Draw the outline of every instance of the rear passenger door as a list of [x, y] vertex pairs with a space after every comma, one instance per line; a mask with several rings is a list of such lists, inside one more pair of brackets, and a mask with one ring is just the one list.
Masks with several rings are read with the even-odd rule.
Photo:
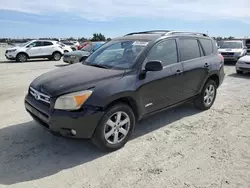
[[43, 56], [45, 56], [52, 55], [54, 46], [52, 42], [48, 41], [47, 41], [42, 42], [44, 43], [42, 49]]
[[[204, 80], [208, 77], [209, 73], [209, 69], [210, 63], [209, 58], [206, 57], [204, 53], [203, 49], [198, 39], [196, 38], [180, 38], [178, 41], [178, 46], [180, 53], [180, 59], [183, 66], [183, 75], [184, 79], [183, 88], [183, 93], [186, 99], [194, 96], [197, 95], [204, 82]], [[211, 50], [213, 47], [211, 42], [211, 44]]]

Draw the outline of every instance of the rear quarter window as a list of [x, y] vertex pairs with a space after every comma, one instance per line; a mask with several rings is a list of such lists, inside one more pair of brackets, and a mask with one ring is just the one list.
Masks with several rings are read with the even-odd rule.
[[212, 40], [208, 39], [199, 39], [200, 42], [204, 50], [206, 56], [211, 55], [213, 52], [213, 45]]

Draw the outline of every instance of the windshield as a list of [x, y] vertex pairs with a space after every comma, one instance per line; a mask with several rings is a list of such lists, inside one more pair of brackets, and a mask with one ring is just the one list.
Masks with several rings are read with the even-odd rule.
[[23, 47], [29, 44], [31, 42], [29, 41], [27, 42], [19, 45], [17, 46]]
[[222, 42], [219, 44], [220, 48], [225, 49], [227, 48], [232, 49], [239, 49], [243, 48], [242, 42]]
[[149, 41], [140, 41], [130, 40], [128, 41], [121, 41], [109, 42], [105, 44], [101, 47], [95, 52], [87, 58], [84, 64], [89, 65], [99, 65], [107, 68], [114, 69], [128, 69], [132, 67], [136, 58], [137, 58], [140, 52], [147, 46], [148, 42]]

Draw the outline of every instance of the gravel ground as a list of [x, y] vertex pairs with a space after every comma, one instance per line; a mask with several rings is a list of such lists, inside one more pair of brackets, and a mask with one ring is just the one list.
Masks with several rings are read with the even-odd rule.
[[220, 88], [214, 105], [210, 110], [203, 112], [197, 111], [192, 104], [186, 104], [177, 108], [155, 115], [142, 121], [137, 125], [133, 138], [120, 150], [109, 154], [101, 152], [87, 140], [73, 140], [54, 136], [36, 124], [24, 109], [23, 101], [29, 84], [34, 78], [47, 71], [65, 66], [63, 62], [43, 61], [33, 61], [26, 63], [13, 63], [1, 60], [0, 65], [0, 121], [0, 187], [51, 188], [57, 187], [64, 188], [87, 188], [91, 187], [116, 188], [122, 187], [177, 188], [250, 188], [250, 79], [250, 75], [237, 76], [233, 65], [229, 65], [225, 67], [226, 76], [223, 84]]

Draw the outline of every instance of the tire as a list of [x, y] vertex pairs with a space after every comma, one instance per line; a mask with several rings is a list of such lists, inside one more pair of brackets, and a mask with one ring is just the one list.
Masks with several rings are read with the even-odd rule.
[[[217, 86], [214, 80], [208, 80], [203, 88], [201, 93], [199, 95], [195, 100], [194, 103], [196, 107], [197, 108], [201, 110], [206, 110], [210, 109], [214, 102], [216, 98], [217, 90]], [[206, 96], [206, 100], [205, 98]]]
[[236, 73], [239, 74], [243, 74], [243, 71], [237, 70], [236, 69]]
[[71, 49], [74, 51], [76, 51], [76, 49], [74, 48]]
[[28, 58], [28, 55], [24, 53], [19, 53], [18, 55], [17, 53], [16, 60], [18, 62], [27, 62]]
[[65, 49], [64, 53], [68, 53], [70, 51], [66, 50]]
[[[117, 150], [121, 148], [126, 144], [134, 130], [135, 124], [135, 116], [131, 108], [127, 105], [123, 103], [117, 103], [106, 110], [104, 115], [100, 121], [96, 129], [92, 138], [91, 139], [94, 144], [102, 150], [109, 152]], [[120, 115], [120, 121], [117, 121], [116, 118], [119, 117], [119, 113]]]
[[60, 60], [62, 56], [63, 55], [59, 52], [54, 52], [52, 56], [53, 58], [53, 60], [57, 61], [61, 61]]

